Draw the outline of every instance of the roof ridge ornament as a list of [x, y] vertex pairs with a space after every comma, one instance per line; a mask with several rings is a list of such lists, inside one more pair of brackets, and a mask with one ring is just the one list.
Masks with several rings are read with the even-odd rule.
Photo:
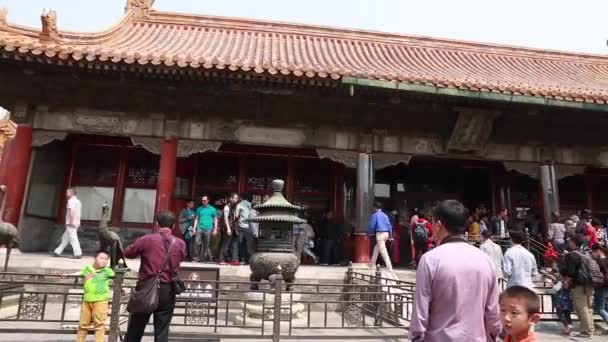
[[0, 27], [6, 26], [7, 25], [7, 21], [8, 11], [5, 7], [0, 7]]
[[135, 17], [140, 18], [148, 18], [150, 14], [154, 0], [127, 0], [127, 4], [125, 8], [125, 12], [131, 11]]
[[41, 28], [40, 39], [43, 40], [57, 40], [59, 37], [57, 26], [57, 13], [53, 10], [48, 10], [50, 11], [43, 10], [43, 14], [41, 16], [42, 30]]

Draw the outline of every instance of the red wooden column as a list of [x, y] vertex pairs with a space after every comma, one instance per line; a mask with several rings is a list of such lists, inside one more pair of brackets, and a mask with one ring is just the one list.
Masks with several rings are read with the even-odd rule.
[[157, 185], [156, 208], [156, 212], [163, 210], [170, 210], [175, 187], [175, 182], [177, 158], [177, 139], [173, 138], [171, 139], [164, 139], [162, 143], [158, 181]]
[[333, 207], [334, 216], [343, 220], [344, 218], [344, 179], [345, 165], [338, 163], [334, 163], [332, 170], [333, 172]]
[[[345, 166], [339, 163], [333, 163], [332, 168], [333, 178], [332, 205], [332, 209], [334, 213], [334, 217], [338, 219], [344, 226], [346, 228], [348, 223], [346, 221], [344, 212], [345, 200], [344, 190]], [[342, 251], [342, 255], [346, 257], [351, 261], [353, 250], [353, 236], [352, 232], [349, 228], [343, 236]]]
[[3, 153], [0, 163], [0, 184], [7, 185], [6, 200], [6, 205], [4, 215], [4, 220], [11, 223], [16, 226], [18, 225], [19, 217], [23, 203], [32, 149], [32, 128], [27, 126], [19, 125], [16, 132], [16, 136], [13, 140], [9, 141]]
[[357, 168], [357, 182], [356, 205], [357, 225], [355, 229], [353, 252], [352, 261], [356, 263], [369, 263], [371, 260], [371, 242], [366, 233], [369, 220], [372, 210], [372, 205], [374, 198], [374, 179], [372, 159], [371, 154], [365, 153], [359, 153]]
[[505, 175], [502, 172], [499, 177], [498, 168], [495, 164], [488, 167], [489, 172], [491, 185], [492, 207], [492, 213], [498, 213], [503, 207], [507, 207], [506, 203], [503, 203], [501, 196], [502, 186], [505, 183], [503, 179]]

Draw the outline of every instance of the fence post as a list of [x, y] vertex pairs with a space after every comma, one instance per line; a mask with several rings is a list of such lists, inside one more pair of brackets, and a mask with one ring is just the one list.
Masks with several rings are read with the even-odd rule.
[[115, 276], [113, 280], [113, 295], [111, 301], [111, 311], [109, 327], [108, 338], [108, 342], [117, 342], [119, 337], [120, 327], [120, 320], [121, 298], [122, 294], [124, 277], [126, 269], [119, 266], [115, 267]]
[[281, 334], [281, 317], [282, 297], [283, 277], [279, 269], [279, 273], [276, 274], [274, 280], [274, 294], [273, 327], [273, 331], [272, 338], [273, 342], [279, 342]]
[[374, 306], [375, 310], [375, 316], [374, 325], [376, 326], [380, 326], [381, 324], [381, 305], [380, 301], [382, 301], [382, 286], [378, 286], [382, 284], [382, 276], [380, 268], [380, 265], [376, 265], [375, 278], [374, 280], [376, 285], [378, 285], [375, 290], [376, 294], [374, 297], [374, 299], [376, 302]]
[[350, 284], [354, 283], [353, 276], [353, 265], [352, 261], [350, 262], [349, 262], [347, 270], [347, 283]]

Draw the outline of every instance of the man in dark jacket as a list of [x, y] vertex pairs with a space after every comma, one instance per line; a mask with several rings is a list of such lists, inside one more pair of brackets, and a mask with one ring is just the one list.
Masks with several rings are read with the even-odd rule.
[[490, 229], [494, 237], [504, 239], [508, 238], [508, 233], [511, 227], [510, 221], [508, 215], [508, 210], [505, 208], [503, 208], [498, 215], [492, 218], [491, 223]]
[[327, 264], [331, 265], [339, 263], [340, 259], [341, 259], [339, 245], [343, 235], [343, 225], [342, 218], [335, 217], [334, 212], [330, 210], [322, 220], [321, 225], [320, 237], [323, 245], [321, 260], [322, 264]]
[[570, 251], [566, 256], [564, 261], [563, 270], [570, 280], [572, 285], [572, 296], [574, 303], [575, 310], [580, 321], [581, 336], [592, 336], [594, 332], [594, 327], [592, 303], [594, 294], [594, 290], [592, 284], [582, 284], [579, 279], [579, 272], [583, 263], [582, 246], [586, 244], [584, 235], [578, 235], [574, 238], [569, 240], [568, 244]]

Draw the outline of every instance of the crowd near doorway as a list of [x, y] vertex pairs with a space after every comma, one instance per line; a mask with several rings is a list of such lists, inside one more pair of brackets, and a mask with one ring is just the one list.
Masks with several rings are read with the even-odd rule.
[[431, 222], [431, 210], [437, 202], [446, 199], [455, 199], [465, 204], [471, 212], [480, 211], [491, 215], [493, 210], [493, 197], [491, 171], [494, 165], [455, 160], [423, 158], [413, 158], [408, 165], [400, 164], [387, 167], [376, 171], [374, 191], [376, 200], [382, 203], [384, 209], [395, 226], [395, 238], [389, 245], [391, 257], [396, 266], [408, 266], [414, 263], [413, 256], [416, 254], [413, 245], [416, 218], [424, 218]]

